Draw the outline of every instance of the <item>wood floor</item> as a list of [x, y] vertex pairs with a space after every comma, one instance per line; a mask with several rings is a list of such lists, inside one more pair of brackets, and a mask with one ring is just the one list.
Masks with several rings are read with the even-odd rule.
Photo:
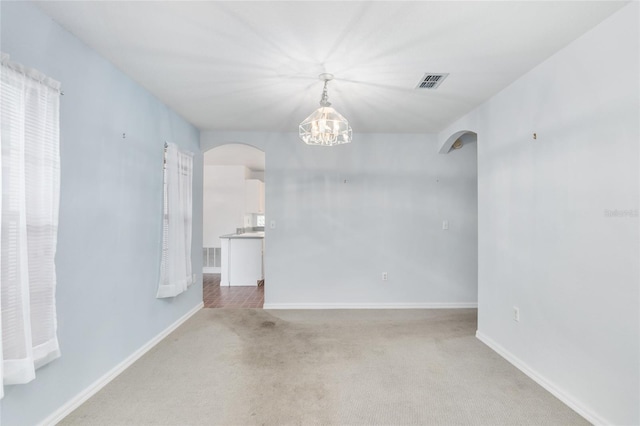
[[203, 299], [205, 308], [262, 308], [264, 303], [264, 286], [257, 287], [249, 286], [251, 287], [235, 286], [231, 287], [225, 286], [220, 287], [220, 274], [203, 274]]

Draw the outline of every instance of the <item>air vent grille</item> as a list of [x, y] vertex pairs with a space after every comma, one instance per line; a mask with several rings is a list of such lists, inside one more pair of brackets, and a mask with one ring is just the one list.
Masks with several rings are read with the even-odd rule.
[[221, 248], [203, 248], [203, 267], [220, 267], [221, 261], [220, 263], [221, 257]]
[[420, 81], [416, 87], [416, 89], [430, 89], [432, 90], [438, 88], [439, 86], [445, 79], [449, 74], [447, 73], [442, 74], [426, 73]]

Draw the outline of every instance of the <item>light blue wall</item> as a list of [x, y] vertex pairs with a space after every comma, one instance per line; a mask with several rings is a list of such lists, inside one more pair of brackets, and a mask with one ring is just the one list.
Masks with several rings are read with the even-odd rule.
[[[640, 3], [631, 2], [441, 133], [441, 140], [460, 130], [475, 130], [478, 139], [479, 253], [479, 336], [541, 381], [593, 424], [640, 425], [640, 276], [639, 169], [640, 143]], [[593, 83], [612, 72], [614, 76], [604, 84]], [[519, 307], [520, 321], [513, 321], [513, 307]], [[606, 212], [618, 210], [627, 214], [611, 217]]]
[[[266, 229], [265, 250], [265, 307], [418, 307], [473, 304], [477, 302], [477, 191], [476, 144], [472, 143], [447, 155], [438, 154], [436, 134], [355, 134], [353, 143], [329, 148], [304, 145], [296, 133], [224, 132], [202, 131], [201, 146], [204, 151], [223, 144], [237, 142], [255, 146], [265, 152], [266, 220], [276, 220], [276, 229]], [[450, 230], [442, 230], [442, 222], [449, 220]], [[382, 272], [388, 272], [388, 281], [381, 281]]]
[[1, 2], [1, 50], [10, 55], [13, 60], [37, 69], [61, 82], [65, 94], [61, 99], [61, 187], [59, 237], [56, 261], [58, 276], [57, 299], [61, 358], [38, 370], [36, 380], [26, 385], [5, 387], [6, 395], [2, 402], [2, 425], [29, 425], [40, 421], [93, 382], [202, 301], [201, 274], [188, 292], [170, 300], [155, 299], [160, 259], [163, 143], [167, 140], [195, 153], [193, 271], [201, 271], [202, 158], [199, 152], [199, 131], [46, 16], [33, 4], [21, 2]]

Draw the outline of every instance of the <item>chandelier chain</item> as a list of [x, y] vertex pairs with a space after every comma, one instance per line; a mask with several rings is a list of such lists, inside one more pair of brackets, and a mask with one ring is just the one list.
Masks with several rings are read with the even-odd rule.
[[328, 82], [330, 80], [325, 79], [324, 84], [324, 86], [322, 96], [320, 103], [321, 107], [328, 107], [332, 104], [328, 101], [328, 88], [327, 90]]

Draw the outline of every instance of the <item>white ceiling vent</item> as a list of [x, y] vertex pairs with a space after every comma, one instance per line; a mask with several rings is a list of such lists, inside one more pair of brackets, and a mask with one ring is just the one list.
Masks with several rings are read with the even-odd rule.
[[444, 80], [449, 74], [447, 73], [438, 74], [430, 73], [426, 73], [420, 81], [416, 87], [416, 89], [436, 89]]

